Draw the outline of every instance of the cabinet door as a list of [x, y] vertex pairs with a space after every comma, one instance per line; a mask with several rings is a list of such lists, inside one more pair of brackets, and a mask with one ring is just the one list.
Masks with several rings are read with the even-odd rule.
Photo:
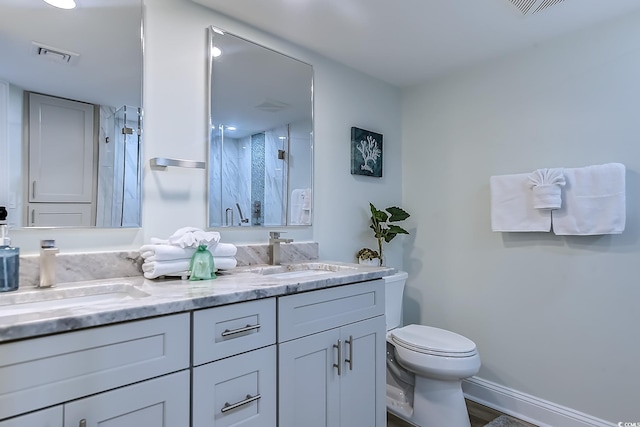
[[193, 427], [276, 427], [276, 345], [267, 347], [196, 367], [193, 371]]
[[386, 423], [386, 403], [385, 396], [386, 386], [385, 353], [386, 349], [385, 340], [385, 316], [381, 316], [341, 327], [341, 340], [344, 344], [342, 373], [340, 385], [340, 427], [384, 427]]
[[10, 420], [0, 421], [0, 427], [63, 427], [63, 409], [62, 404], [58, 406], [9, 419]]
[[338, 328], [279, 344], [278, 374], [279, 378], [279, 401], [278, 405], [279, 427], [336, 427], [340, 425], [339, 398], [339, 381], [340, 377], [334, 364], [338, 364], [338, 349], [333, 346], [338, 344], [340, 337]]
[[190, 391], [189, 370], [179, 372], [96, 395], [69, 403], [64, 405], [64, 427], [130, 427], [134, 426], [155, 427], [184, 427], [189, 425], [190, 409]]
[[29, 99], [29, 202], [93, 202], [94, 174], [93, 170], [94, 158], [94, 106], [86, 103], [31, 93]]

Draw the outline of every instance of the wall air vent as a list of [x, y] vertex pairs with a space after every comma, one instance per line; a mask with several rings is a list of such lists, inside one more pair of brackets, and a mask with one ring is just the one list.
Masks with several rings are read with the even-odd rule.
[[531, 15], [540, 12], [565, 0], [508, 0], [516, 7], [525, 15]]
[[34, 41], [32, 44], [32, 53], [38, 57], [62, 64], [70, 64], [75, 61], [76, 58], [80, 56], [80, 54], [70, 51], [50, 46], [40, 43]]

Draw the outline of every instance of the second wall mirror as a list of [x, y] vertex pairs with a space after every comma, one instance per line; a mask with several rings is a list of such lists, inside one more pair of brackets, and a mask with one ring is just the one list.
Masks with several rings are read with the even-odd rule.
[[313, 200], [312, 188], [313, 140], [313, 71], [310, 65], [213, 27], [209, 29], [208, 59], [210, 74], [210, 133], [208, 167], [209, 207], [209, 227], [280, 226], [311, 225]]

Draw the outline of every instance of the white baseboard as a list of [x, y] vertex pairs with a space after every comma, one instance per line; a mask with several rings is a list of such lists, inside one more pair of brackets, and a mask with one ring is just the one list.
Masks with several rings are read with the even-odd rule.
[[580, 412], [503, 386], [477, 377], [473, 377], [463, 381], [463, 389], [465, 397], [470, 400], [541, 427], [616, 427], [618, 425]]

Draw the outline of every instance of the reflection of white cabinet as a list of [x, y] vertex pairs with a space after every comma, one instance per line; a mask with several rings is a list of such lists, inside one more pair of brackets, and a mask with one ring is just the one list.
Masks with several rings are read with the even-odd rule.
[[30, 217], [28, 222], [29, 226], [47, 227], [50, 226], [92, 226], [92, 204], [64, 203], [30, 203], [29, 206]]
[[[80, 220], [78, 216], [87, 211], [92, 212], [94, 201], [95, 176], [94, 169], [95, 156], [94, 113], [94, 106], [90, 104], [38, 94], [29, 93], [29, 102], [28, 197], [30, 212], [29, 225], [45, 226], [50, 225], [88, 225], [85, 219]], [[55, 218], [52, 214], [47, 217], [48, 221], [41, 221], [42, 216], [33, 213], [37, 203], [70, 203], [62, 224], [50, 222]], [[47, 212], [60, 211], [60, 207], [49, 207], [45, 205], [37, 209]]]
[[381, 427], [386, 425], [385, 382], [385, 363], [384, 283], [379, 281], [288, 296], [279, 299], [279, 389], [279, 427]]

